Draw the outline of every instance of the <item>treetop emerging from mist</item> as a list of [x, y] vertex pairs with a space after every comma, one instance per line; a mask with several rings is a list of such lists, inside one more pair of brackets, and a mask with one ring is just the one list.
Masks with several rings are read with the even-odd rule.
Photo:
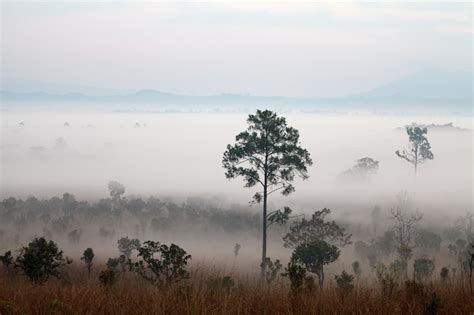
[[417, 167], [418, 165], [423, 163], [427, 160], [433, 160], [434, 156], [431, 150], [431, 146], [428, 140], [425, 136], [429, 130], [427, 128], [413, 127], [406, 127], [406, 131], [409, 138], [409, 146], [401, 152], [398, 150], [395, 152], [397, 156], [404, 159], [410, 163], [414, 165], [415, 176], [416, 175]]
[[[223, 165], [226, 170], [226, 178], [234, 178], [242, 175], [246, 182], [245, 187], [252, 187], [257, 184], [272, 186], [281, 191], [282, 195], [287, 195], [294, 191], [294, 187], [291, 183], [297, 175], [304, 179], [308, 178], [307, 166], [312, 164], [309, 152], [299, 146], [299, 132], [295, 128], [287, 126], [286, 119], [269, 110], [257, 110], [256, 115], [249, 115], [247, 120], [248, 126], [247, 130], [240, 133], [236, 136], [236, 145], [228, 145], [223, 160]], [[260, 202], [262, 197], [261, 193], [256, 193], [255, 201]]]

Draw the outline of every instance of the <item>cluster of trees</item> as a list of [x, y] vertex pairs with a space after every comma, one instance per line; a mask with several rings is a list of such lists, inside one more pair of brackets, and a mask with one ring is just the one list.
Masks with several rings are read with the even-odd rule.
[[165, 232], [191, 226], [195, 229], [223, 231], [229, 233], [244, 231], [258, 233], [260, 226], [260, 219], [258, 215], [250, 212], [245, 207], [233, 205], [226, 209], [207, 201], [191, 198], [182, 203], [177, 203], [170, 200], [164, 201], [152, 197], [145, 200], [141, 198], [124, 198], [125, 188], [117, 182], [110, 182], [109, 187], [111, 197], [102, 199], [97, 202], [79, 201], [71, 193], [65, 193], [61, 198], [57, 197], [41, 200], [31, 196], [25, 200], [11, 197], [0, 202], [0, 243], [19, 245], [22, 237], [29, 232], [33, 234], [42, 235], [49, 239], [54, 238], [66, 239], [72, 244], [80, 242], [84, 234], [84, 228], [88, 228], [88, 234], [93, 226], [99, 239], [106, 240], [113, 239], [125, 221], [128, 228], [132, 226], [136, 237], [141, 237], [149, 232]]
[[[262, 203], [262, 243], [261, 276], [265, 280], [267, 253], [267, 231], [269, 227], [268, 199], [271, 194], [278, 191], [285, 197], [296, 190], [292, 183], [297, 176], [304, 180], [308, 178], [308, 167], [312, 165], [312, 160], [308, 151], [300, 146], [298, 130], [287, 125], [286, 119], [269, 110], [257, 110], [256, 114], [249, 116], [247, 120], [248, 128], [236, 136], [234, 145], [229, 144], [223, 156], [222, 164], [225, 169], [227, 178], [243, 177], [246, 188], [259, 187], [253, 198], [255, 202]], [[409, 137], [409, 147], [401, 152], [396, 151], [397, 156], [401, 157], [414, 165], [416, 175], [417, 166], [427, 160], [433, 158], [430, 145], [426, 137], [427, 129], [418, 127], [407, 127], [407, 133]], [[372, 174], [378, 170], [379, 162], [368, 157], [358, 160], [356, 165], [341, 175], [345, 176], [356, 176], [365, 180]], [[310, 244], [306, 239], [301, 245], [314, 250], [329, 251], [322, 256], [330, 255], [335, 260], [339, 255], [336, 250], [320, 238], [319, 243]], [[283, 223], [289, 219], [290, 211], [282, 212], [278, 210], [277, 214], [278, 222]], [[324, 277], [324, 273], [318, 274], [321, 284]], [[402, 244], [400, 251], [410, 250]], [[404, 221], [403, 229], [412, 224]], [[313, 265], [309, 270], [316, 270]], [[401, 262], [406, 261], [405, 255]], [[399, 240], [403, 243], [407, 240]], [[323, 269], [319, 265], [318, 270]]]

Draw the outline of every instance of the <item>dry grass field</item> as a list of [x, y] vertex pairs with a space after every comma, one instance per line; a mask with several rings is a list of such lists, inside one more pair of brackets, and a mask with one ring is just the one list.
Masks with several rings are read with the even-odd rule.
[[461, 279], [452, 279], [446, 283], [436, 280], [426, 283], [421, 287], [408, 286], [404, 283], [398, 283], [392, 293], [384, 293], [382, 285], [374, 279], [356, 281], [354, 289], [349, 293], [343, 293], [333, 281], [328, 281], [323, 290], [292, 292], [288, 280], [282, 277], [269, 285], [262, 285], [252, 276], [234, 276], [232, 285], [221, 285], [212, 280], [218, 279], [217, 272], [193, 270], [191, 278], [167, 288], [158, 288], [129, 273], [119, 277], [113, 285], [106, 287], [99, 281], [97, 269], [88, 277], [82, 266], [74, 265], [68, 267], [68, 281], [52, 279], [42, 285], [34, 285], [22, 276], [3, 273], [0, 278], [0, 311], [1, 315], [14, 314], [472, 314], [474, 310], [474, 296], [470, 294], [468, 282]]

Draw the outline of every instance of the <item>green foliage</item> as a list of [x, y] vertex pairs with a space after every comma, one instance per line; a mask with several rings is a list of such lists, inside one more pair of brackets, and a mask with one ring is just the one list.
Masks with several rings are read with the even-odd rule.
[[270, 225], [276, 222], [285, 222], [288, 218], [289, 212], [274, 212], [273, 216], [267, 217], [267, 196], [278, 191], [285, 197], [296, 190], [292, 183], [297, 176], [303, 179], [308, 179], [308, 166], [313, 165], [309, 152], [301, 147], [299, 143], [299, 133], [297, 129], [288, 126], [284, 117], [278, 117], [276, 113], [268, 110], [257, 110], [256, 115], [249, 115], [247, 121], [248, 125], [247, 129], [236, 136], [234, 145], [228, 145], [223, 155], [222, 164], [226, 171], [225, 176], [229, 179], [239, 177], [243, 177], [245, 183], [244, 187], [250, 188], [259, 185], [264, 190], [255, 193], [253, 201], [259, 203], [263, 201], [263, 239], [261, 271], [262, 279], [265, 275], [265, 265], [267, 234], [268, 225], [266, 219], [270, 219]]
[[186, 251], [175, 244], [171, 244], [170, 246], [153, 241], [147, 241], [138, 249], [139, 255], [137, 256], [143, 259], [134, 263], [130, 262], [130, 269], [138, 274], [144, 279], [158, 286], [168, 286], [184, 279], [189, 278], [189, 274], [185, 268], [188, 262], [191, 258], [191, 255], [187, 255]]
[[313, 242], [314, 241], [324, 241], [332, 243], [336, 243], [342, 246], [349, 244], [351, 235], [346, 232], [345, 229], [336, 224], [335, 221], [325, 221], [325, 217], [330, 213], [330, 209], [325, 208], [320, 211], [315, 211], [310, 220], [303, 219], [295, 222], [290, 226], [290, 231], [285, 235], [283, 239], [286, 247], [295, 247], [300, 244]]
[[[269, 110], [257, 110], [256, 115], [249, 115], [247, 120], [248, 126], [247, 130], [236, 135], [236, 145], [228, 145], [223, 157], [223, 166], [226, 170], [226, 178], [233, 178], [241, 176], [245, 179], [245, 187], [252, 187], [259, 183], [267, 188], [274, 186], [286, 196], [295, 190], [291, 183], [297, 175], [306, 180], [307, 176], [307, 166], [312, 164], [309, 152], [299, 146], [299, 131], [286, 125], [286, 119]], [[262, 198], [261, 192], [254, 195], [255, 201], [260, 202]]]
[[120, 264], [120, 262], [119, 258], [109, 258], [107, 261], [106, 265], [108, 269], [114, 270], [118, 270], [117, 269]]
[[271, 259], [272, 258], [266, 257], [265, 261], [263, 262], [267, 265], [265, 266], [266, 274], [266, 279], [268, 284], [269, 284], [275, 280], [282, 267], [280, 260], [276, 259], [274, 263]]
[[317, 240], [309, 243], [304, 243], [296, 247], [292, 254], [291, 259], [292, 262], [299, 263], [303, 264], [309, 272], [315, 273], [318, 276], [320, 288], [323, 286], [324, 278], [324, 266], [333, 262], [339, 257], [340, 251], [336, 246], [328, 244], [327, 242], [321, 240]]
[[118, 268], [120, 265], [122, 273], [125, 273], [129, 264], [129, 260], [125, 255], [121, 255], [117, 258], [109, 258], [106, 264], [107, 268], [116, 271], [117, 273], [119, 272]]
[[137, 239], [130, 239], [127, 237], [122, 237], [117, 241], [118, 245], [118, 250], [128, 259], [129, 259], [133, 250], [137, 250], [141, 245], [139, 240]]
[[435, 264], [433, 260], [432, 259], [424, 258], [419, 258], [414, 261], [414, 278], [418, 281], [423, 281], [429, 278], [432, 274], [435, 268]]
[[335, 275], [335, 279], [339, 289], [344, 293], [347, 294], [351, 292], [354, 288], [353, 282], [354, 278], [355, 277], [349, 274], [348, 274], [344, 269], [340, 275]]
[[15, 262], [15, 267], [20, 268], [29, 279], [35, 283], [41, 284], [48, 280], [50, 276], [60, 278], [61, 276], [59, 270], [60, 267], [71, 263], [73, 261], [63, 257], [63, 253], [53, 241], [48, 241], [44, 238], [36, 238], [25, 247], [20, 248], [20, 253]]
[[292, 209], [288, 207], [284, 207], [284, 211], [278, 210], [274, 211], [267, 216], [268, 224], [269, 226], [273, 224], [284, 225], [289, 219], [292, 212]]
[[306, 269], [301, 264], [291, 261], [288, 264], [287, 268], [285, 268], [285, 272], [281, 275], [290, 279], [291, 284], [291, 288], [293, 292], [297, 292], [301, 290], [304, 286], [306, 277]]
[[81, 260], [84, 260], [85, 263], [89, 274], [90, 274], [93, 262], [94, 257], [95, 255], [92, 248], [87, 248], [83, 253], [83, 257], [82, 255]]

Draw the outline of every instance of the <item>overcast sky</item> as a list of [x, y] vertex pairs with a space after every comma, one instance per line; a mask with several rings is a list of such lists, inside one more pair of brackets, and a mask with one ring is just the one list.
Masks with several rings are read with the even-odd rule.
[[298, 3], [283, 4], [259, 3], [147, 3], [135, 4], [123, 2], [105, 3], [74, 3], [52, 4], [41, 2], [26, 3], [2, 1], [2, 77], [133, 90], [149, 88], [170, 92], [201, 95], [216, 93], [245, 93], [261, 95], [304, 96], [338, 96], [371, 89], [379, 85], [425, 68], [440, 68], [452, 70], [472, 70], [472, 8], [470, 3], [408, 3], [366, 4], [358, 3], [320, 4]]

